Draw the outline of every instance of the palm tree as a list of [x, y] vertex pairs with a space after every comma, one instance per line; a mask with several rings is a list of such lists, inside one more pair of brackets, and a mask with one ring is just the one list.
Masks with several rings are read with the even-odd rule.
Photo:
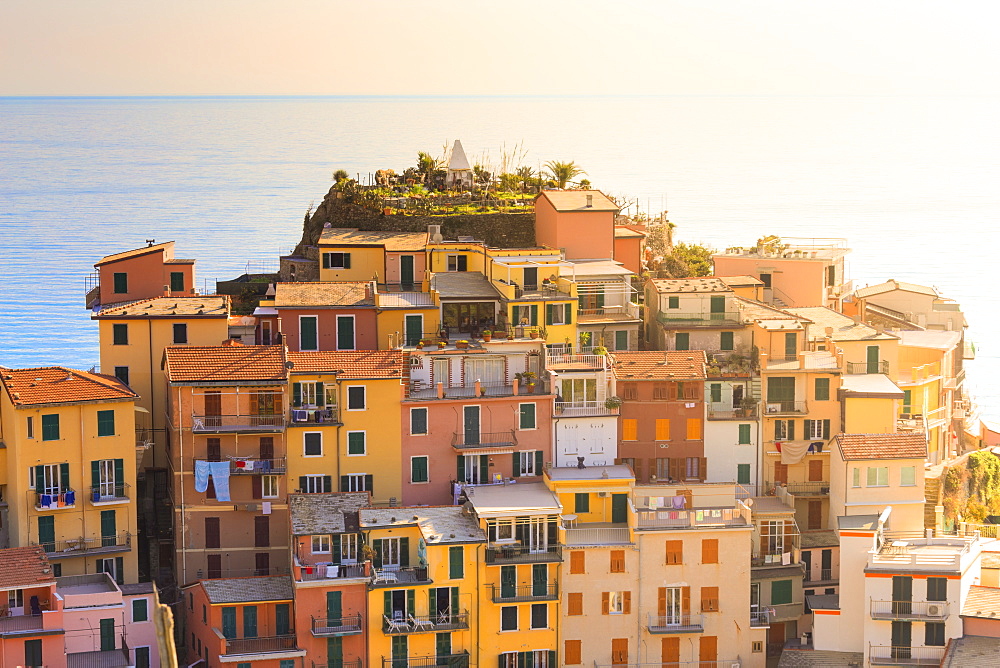
[[348, 179], [349, 175], [347, 171], [343, 169], [339, 169], [333, 172], [333, 179], [337, 184]]
[[580, 175], [586, 174], [586, 172], [572, 161], [568, 162], [550, 161], [545, 164], [545, 166], [551, 176], [557, 183], [559, 188], [564, 189], [570, 180]]

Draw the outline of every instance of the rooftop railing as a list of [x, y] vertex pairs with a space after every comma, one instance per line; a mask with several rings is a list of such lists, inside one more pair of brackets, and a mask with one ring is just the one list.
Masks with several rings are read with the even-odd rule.
[[921, 647], [899, 646], [882, 646], [874, 645], [869, 647], [869, 663], [873, 665], [920, 665], [939, 666], [944, 655], [945, 647], [939, 647], [925, 646]]
[[469, 611], [462, 611], [457, 613], [443, 612], [437, 614], [416, 616], [411, 614], [400, 618], [393, 618], [383, 614], [383, 632], [389, 635], [399, 635], [421, 633], [434, 633], [446, 631], [464, 630], [469, 628]]
[[295, 633], [286, 635], [268, 636], [253, 638], [234, 638], [225, 640], [224, 654], [228, 655], [280, 652], [292, 650], [297, 650]]
[[739, 507], [682, 509], [667, 508], [657, 509], [637, 509], [636, 514], [636, 529], [675, 529], [728, 526], [750, 526], [750, 510], [740, 502]]
[[257, 414], [255, 415], [192, 415], [192, 432], [197, 433], [253, 432], [258, 431], [270, 432], [283, 430], [285, 426], [285, 414]]
[[72, 539], [59, 540], [51, 542], [35, 542], [31, 544], [41, 544], [49, 560], [64, 558], [76, 557], [86, 554], [105, 554], [131, 550], [131, 532], [121, 532], [116, 534], [102, 537], [83, 537]]
[[570, 402], [555, 402], [554, 407], [555, 415], [561, 417], [580, 417], [603, 416], [614, 416], [619, 414], [619, 407], [610, 407], [603, 401], [574, 401]]
[[299, 581], [310, 581], [334, 579], [367, 578], [366, 568], [364, 564], [344, 565], [309, 565], [307, 564], [300, 567]]
[[807, 403], [803, 401], [774, 401], [768, 400], [763, 403], [765, 415], [770, 416], [793, 414], [804, 414], [808, 412]]
[[601, 527], [579, 526], [565, 529], [565, 542], [567, 546], [614, 545], [628, 545], [632, 543], [628, 525], [617, 527]]

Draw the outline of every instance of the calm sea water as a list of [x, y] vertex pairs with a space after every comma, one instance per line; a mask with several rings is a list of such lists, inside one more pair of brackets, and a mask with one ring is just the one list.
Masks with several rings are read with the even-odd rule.
[[668, 210], [681, 239], [721, 247], [750, 244], [762, 234], [813, 237], [846, 237], [851, 245], [850, 273], [860, 285], [894, 278], [933, 285], [961, 302], [971, 322], [970, 336], [980, 351], [969, 375], [985, 415], [1000, 418], [1000, 357], [992, 344], [1000, 319], [990, 277], [1000, 239], [1000, 124], [1000, 97], [959, 98], [839, 97], [263, 98], [0, 99], [0, 262], [3, 266], [0, 364], [14, 366], [57, 364], [86, 368], [98, 362], [96, 329], [83, 307], [85, 277], [102, 255], [143, 245], [145, 239], [176, 240], [178, 257], [197, 257], [199, 289], [252, 268], [269, 268], [298, 241], [306, 207], [321, 200], [337, 167], [354, 174], [413, 165], [418, 149], [439, 155], [444, 142], [460, 138], [471, 158], [499, 164], [502, 148], [527, 150], [523, 163], [535, 166], [552, 159], [577, 161], [597, 188], [635, 198], [645, 210]]

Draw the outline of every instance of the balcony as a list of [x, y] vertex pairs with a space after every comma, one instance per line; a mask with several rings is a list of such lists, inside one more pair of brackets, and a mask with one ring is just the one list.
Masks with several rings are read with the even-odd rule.
[[773, 489], [777, 490], [779, 486], [787, 492], [796, 496], [829, 496], [830, 484], [828, 481], [809, 481], [805, 482], [781, 482], [777, 483], [765, 482], [765, 489]]
[[76, 507], [77, 496], [77, 492], [70, 488], [59, 489], [50, 489], [40, 492], [33, 490], [28, 490], [28, 501], [29, 505], [33, 505], [36, 511], [42, 511], [71, 509]]
[[835, 582], [837, 581], [833, 576], [833, 570], [828, 568], [824, 569], [807, 569], [804, 576], [803, 584], [804, 586]]
[[764, 415], [770, 416], [805, 414], [808, 412], [807, 407], [807, 403], [803, 401], [776, 401], [768, 400], [764, 402]]
[[131, 534], [127, 532], [122, 532], [113, 536], [69, 539], [43, 543], [35, 542], [31, 544], [39, 544], [43, 547], [49, 560], [76, 557], [85, 555], [106, 554], [131, 551]]
[[29, 615], [17, 615], [4, 617], [0, 617], [0, 637], [21, 634], [29, 634], [40, 631], [44, 628], [43, 615]]
[[547, 357], [546, 362], [546, 368], [555, 369], [561, 371], [581, 371], [604, 370], [609, 368], [610, 361], [607, 355], [585, 354], [552, 354]]
[[704, 616], [700, 614], [692, 615], [684, 614], [668, 615], [664, 616], [649, 614], [647, 628], [650, 633], [657, 634], [700, 633], [704, 633]]
[[758, 405], [738, 407], [738, 408], [719, 406], [709, 403], [708, 406], [707, 416], [709, 420], [740, 420], [757, 419], [758, 415]]
[[334, 579], [343, 579], [362, 578], [366, 579], [370, 577], [364, 564], [346, 565], [309, 565], [308, 564], [300, 566], [298, 581], [312, 581]]
[[287, 463], [284, 457], [279, 458], [263, 459], [252, 457], [230, 457], [230, 475], [258, 475], [281, 474], [285, 473], [287, 469]]
[[364, 668], [362, 659], [358, 658], [353, 660], [343, 659], [311, 660], [311, 668]]
[[770, 626], [770, 611], [763, 609], [751, 609], [750, 614], [750, 626], [753, 628], [762, 628]]
[[920, 647], [898, 646], [869, 646], [869, 661], [871, 665], [886, 665], [897, 666], [920, 665], [939, 666], [945, 651], [945, 647], [936, 647], [928, 646]]
[[290, 409], [288, 421], [289, 426], [311, 426], [317, 424], [338, 423], [339, 417], [335, 406], [328, 407], [304, 406], [296, 406]]
[[126, 483], [108, 483], [88, 488], [88, 499], [93, 506], [100, 506], [127, 503], [130, 501], [130, 485]]
[[949, 614], [949, 604], [945, 602], [923, 601], [908, 601], [870, 600], [870, 614], [872, 619], [881, 620], [904, 621], [943, 621]]
[[492, 602], [497, 603], [515, 603], [558, 600], [559, 596], [558, 586], [556, 582], [541, 582], [525, 585], [490, 585], [492, 592]]
[[565, 528], [565, 545], [570, 546], [630, 545], [632, 542], [627, 524], [621, 523], [617, 524], [607, 523], [594, 523], [579, 527]]
[[657, 320], [667, 328], [716, 327], [735, 327], [741, 325], [740, 313], [731, 311], [712, 313], [686, 313], [668, 310], [657, 313]]
[[[465, 386], [449, 386], [441, 384], [441, 398], [450, 399], [456, 399], [486, 397], [504, 397], [529, 394], [528, 389], [523, 383], [519, 383], [519, 391], [515, 392], [514, 385], [503, 382], [491, 383], [480, 382]], [[410, 383], [408, 398], [425, 400], [439, 398], [437, 385], [428, 387], [424, 381], [414, 378]], [[534, 391], [530, 394], [547, 394], [545, 382], [536, 378], [534, 382]]]
[[469, 629], [469, 614], [468, 611], [450, 614], [446, 612], [431, 615], [421, 616], [408, 615], [404, 617], [392, 618], [383, 614], [383, 633], [390, 635], [406, 635], [420, 633], [432, 633], [448, 631], [465, 630]]
[[[224, 639], [224, 655], [236, 655], [279, 652], [298, 651], [295, 633], [277, 636], [267, 636], [254, 638]], [[216, 629], [216, 633], [222, 634]]]
[[681, 509], [664, 508], [655, 510], [647, 509], [637, 509], [636, 529], [676, 529], [705, 527], [714, 528], [721, 526], [750, 526], [750, 511], [748, 507], [739, 502], [738, 507]]
[[889, 364], [887, 360], [879, 360], [875, 365], [870, 365], [866, 362], [847, 362], [846, 365], [848, 374], [889, 374]]
[[508, 545], [491, 545], [486, 548], [486, 564], [493, 564], [546, 563], [562, 561], [562, 545], [550, 545], [538, 547], [513, 543]]
[[285, 418], [283, 414], [259, 414], [257, 415], [192, 415], [192, 433], [201, 433], [266, 432], [281, 432], [285, 426]]
[[464, 651], [459, 653], [443, 655], [435, 655], [419, 657], [395, 658], [382, 657], [382, 668], [434, 668], [440, 666], [445, 666], [449, 668], [469, 668], [470, 662], [470, 657], [468, 651]]
[[583, 325], [594, 323], [601, 323], [609, 321], [620, 322], [626, 322], [632, 320], [639, 320], [639, 315], [638, 304], [631, 304], [618, 306], [604, 306], [600, 308], [582, 309], [578, 309], [577, 314], [577, 320], [578, 324]]
[[346, 616], [335, 618], [318, 617], [312, 616], [312, 634], [317, 637], [326, 636], [342, 636], [362, 633], [362, 621], [360, 613], [352, 616]]
[[66, 654], [66, 668], [125, 668], [135, 664], [130, 660], [128, 648], [102, 651], [75, 652]]
[[428, 574], [428, 569], [425, 567], [418, 567], [414, 568], [375, 568], [370, 583], [370, 588], [393, 587], [404, 585], [413, 585], [428, 584], [432, 582]]
[[457, 450], [473, 450], [483, 448], [505, 448], [512, 449], [518, 445], [514, 430], [500, 432], [489, 433], [469, 431], [453, 433], [452, 447]]
[[608, 407], [604, 401], [575, 401], [571, 402], [554, 402], [554, 413], [556, 417], [583, 417], [606, 416], [617, 416], [619, 413], [619, 407]]

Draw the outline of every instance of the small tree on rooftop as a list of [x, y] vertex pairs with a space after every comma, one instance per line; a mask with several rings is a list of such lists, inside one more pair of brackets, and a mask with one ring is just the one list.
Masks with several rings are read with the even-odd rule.
[[333, 172], [332, 178], [335, 183], [340, 183], [345, 180], [349, 179], [349, 175], [347, 171], [343, 169], [338, 169]]
[[568, 162], [548, 161], [545, 166], [552, 178], [557, 183], [559, 188], [564, 189], [569, 181], [580, 175], [584, 175], [587, 173], [572, 161]]

